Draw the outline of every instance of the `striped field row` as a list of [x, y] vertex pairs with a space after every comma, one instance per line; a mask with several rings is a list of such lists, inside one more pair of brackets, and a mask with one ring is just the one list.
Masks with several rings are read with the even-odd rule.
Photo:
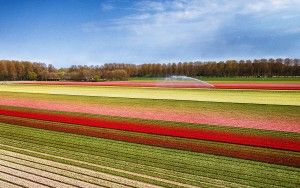
[[32, 179], [36, 183], [46, 184], [50, 186], [57, 187], [122, 187], [126, 187], [130, 186], [137, 187], [143, 187], [148, 188], [157, 186], [148, 184], [141, 182], [121, 177], [103, 173], [87, 169], [65, 164], [26, 155], [1, 149], [0, 150], [0, 171], [7, 174], [14, 175], [20, 178], [27, 179]]
[[[31, 140], [30, 137], [19, 140], [20, 136], [15, 135], [10, 139], [6, 141], [2, 139], [1, 142], [18, 148], [22, 147], [28, 149], [27, 154], [58, 161], [58, 156], [67, 159], [68, 164], [73, 159], [72, 165], [83, 166], [98, 171], [100, 166], [105, 166], [106, 172], [114, 169], [118, 169], [118, 171], [109, 172], [123, 176], [125, 172], [130, 179], [139, 179], [139, 181], [151, 182], [152, 181], [156, 184], [159, 182], [164, 183], [158, 185], [175, 187], [179, 183], [187, 182], [192, 185], [200, 185], [203, 187], [214, 187], [208, 184], [212, 182], [215, 187], [229, 186], [234, 187], [261, 186], [264, 187], [281, 187], [283, 186], [292, 187], [300, 181], [296, 179], [299, 175], [299, 169], [295, 168], [267, 164], [229, 158], [216, 157], [212, 156], [181, 151], [171, 150], [133, 144], [91, 138], [75, 135], [67, 136], [68, 134], [46, 131], [15, 126], [10, 132], [29, 129], [32, 131], [24, 132], [24, 135], [31, 136], [35, 136]], [[133, 156], [139, 153], [139, 149], [143, 153], [148, 153], [141, 161], [141, 156]], [[60, 137], [63, 142], [59, 145], [54, 142], [55, 134], [58, 140]], [[35, 140], [35, 137], [39, 137], [38, 131], [45, 141], [41, 140]], [[97, 150], [99, 144], [108, 147]], [[51, 156], [43, 156], [38, 152], [46, 153]], [[109, 151], [114, 148], [117, 150], [115, 154]], [[49, 140], [50, 132], [53, 136], [53, 141]], [[186, 161], [186, 164], [180, 164], [180, 158], [182, 162]], [[65, 142], [71, 142], [68, 147]], [[149, 148], [148, 152], [143, 148]], [[132, 150], [127, 150], [132, 146]], [[84, 163], [77, 162], [82, 160]], [[175, 180], [180, 182], [171, 182]], [[148, 161], [152, 158], [152, 162]], [[162, 153], [169, 153], [168, 155]], [[134, 157], [131, 159], [127, 157]]]

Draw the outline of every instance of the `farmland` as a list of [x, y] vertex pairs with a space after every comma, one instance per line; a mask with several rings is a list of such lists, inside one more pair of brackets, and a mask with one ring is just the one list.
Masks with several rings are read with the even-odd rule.
[[300, 0], [259, 0], [251, 1], [233, 0], [229, 1], [207, 0], [100, 0], [62, 0], [40, 1], [0, 0], [0, 188], [174, 188], [300, 188], [300, 21]]
[[[251, 88], [235, 85], [241, 88], [192, 88], [166, 87], [162, 84], [158, 88], [155, 80], [139, 80], [126, 83], [139, 83], [140, 85], [119, 84], [125, 82], [104, 82], [99, 84], [83, 82], [79, 84], [64, 82], [11, 82], [0, 85], [0, 183], [6, 187], [26, 186], [33, 187], [185, 187], [297, 187], [300, 183], [300, 99], [299, 82], [294, 80], [266, 81], [259, 83], [252, 79]], [[237, 81], [227, 80], [227, 83], [216, 80], [212, 84], [222, 84], [243, 83], [246, 81]]]

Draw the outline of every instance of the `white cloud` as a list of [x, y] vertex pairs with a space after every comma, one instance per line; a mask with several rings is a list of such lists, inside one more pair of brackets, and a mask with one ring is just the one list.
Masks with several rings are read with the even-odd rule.
[[164, 3], [155, 1], [139, 1], [139, 2], [135, 4], [135, 6], [136, 10], [141, 11], [165, 11], [166, 9], [166, 7]]
[[[125, 53], [129, 56], [136, 56], [137, 51], [149, 51], [150, 56], [155, 56], [163, 54], [167, 50], [178, 56], [183, 55], [186, 50], [194, 50], [194, 53], [202, 54], [200, 49], [215, 44], [222, 43], [219, 36], [221, 31], [224, 26], [232, 24], [239, 16], [244, 16], [260, 18], [257, 24], [270, 15], [276, 18], [285, 19], [282, 17], [292, 17], [299, 14], [296, 9], [300, 6], [300, 0], [253, 0], [249, 1], [241, 0], [179, 0], [155, 1], [146, 0], [148, 1], [138, 1], [132, 8], [132, 14], [112, 19], [104, 23], [95, 22], [87, 23], [84, 27], [85, 31], [92, 32], [117, 33], [119, 32], [123, 34], [109, 42], [113, 43], [113, 40], [122, 41], [118, 46], [129, 51]], [[276, 25], [266, 25], [263, 27], [269, 27], [268, 31], [276, 30]], [[290, 31], [297, 32], [298, 29], [289, 28]], [[251, 49], [248, 44], [241, 44], [241, 46], [246, 46]], [[283, 12], [285, 14], [278, 14]]]
[[[296, 0], [254, 0], [250, 1], [238, 0], [225, 1], [211, 0], [171, 0], [159, 2], [147, 0], [148, 1], [138, 1], [134, 6], [132, 14], [109, 20], [108, 22], [102, 23], [95, 21], [85, 24], [83, 27], [93, 25], [97, 27], [118, 28], [127, 29], [132, 26], [136, 29], [137, 26], [141, 26], [141, 28], [145, 28], [145, 25], [152, 26], [156, 26], [160, 25], [166, 27], [169, 25], [179, 24], [185, 24], [201, 22], [209, 22], [212, 20], [219, 20], [220, 25], [224, 22], [231, 20], [227, 18], [231, 18], [239, 14], [250, 14], [267, 13], [286, 10], [286, 9], [293, 8], [300, 6], [300, 1]], [[110, 4], [103, 4], [102, 7], [109, 10], [113, 8]]]
[[244, 12], [247, 13], [265, 13], [282, 11], [288, 9], [295, 8], [300, 6], [300, 1], [298, 0], [264, 0], [260, 1], [255, 1], [253, 2], [249, 1], [250, 3], [245, 4], [244, 8]]
[[111, 5], [113, 4], [108, 3], [105, 3], [101, 4], [101, 7], [102, 11], [110, 11], [114, 9], [115, 8]]

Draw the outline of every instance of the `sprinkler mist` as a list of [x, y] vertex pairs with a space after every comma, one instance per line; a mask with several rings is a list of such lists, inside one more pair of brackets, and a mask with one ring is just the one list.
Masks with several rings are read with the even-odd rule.
[[178, 87], [185, 87], [190, 88], [188, 87], [195, 88], [214, 88], [214, 86], [213, 85], [201, 80], [194, 78], [186, 76], [178, 75], [174, 75], [172, 76], [166, 77], [163, 82], [161, 82], [160, 86]]

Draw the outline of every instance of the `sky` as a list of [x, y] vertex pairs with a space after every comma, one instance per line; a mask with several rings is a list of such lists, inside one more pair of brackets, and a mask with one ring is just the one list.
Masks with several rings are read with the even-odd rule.
[[0, 0], [0, 59], [17, 60], [27, 60], [37, 62], [50, 63], [58, 67], [83, 64], [90, 65], [100, 65], [106, 63], [135, 63], [133, 64], [164, 62], [195, 61], [266, 58], [286, 57], [293, 58], [300, 58], [300, 0], [152, 0], [26, 0]]

